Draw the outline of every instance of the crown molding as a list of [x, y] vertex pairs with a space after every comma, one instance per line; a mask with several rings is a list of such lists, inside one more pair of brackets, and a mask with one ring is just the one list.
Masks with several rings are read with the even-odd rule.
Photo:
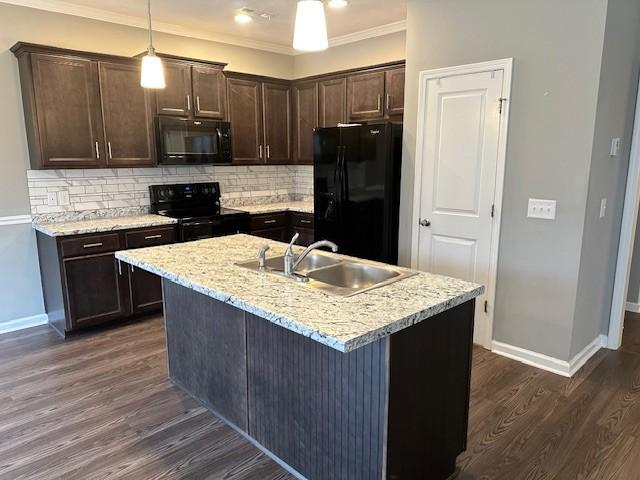
[[[111, 12], [106, 10], [69, 3], [62, 0], [0, 0], [0, 3], [26, 7], [85, 18], [143, 29], [147, 29], [147, 20], [143, 18]], [[278, 44], [194, 29], [187, 28], [174, 24], [154, 21], [154, 31], [163, 33], [232, 45], [288, 55], [298, 55], [306, 53], [294, 50], [292, 47]], [[403, 20], [336, 37], [329, 38], [329, 48], [406, 30], [406, 20]]]
[[374, 27], [360, 31], [335, 37], [329, 39], [329, 47], [333, 47], [356, 42], [367, 39], [386, 35], [407, 30], [407, 24], [405, 20], [395, 22]]

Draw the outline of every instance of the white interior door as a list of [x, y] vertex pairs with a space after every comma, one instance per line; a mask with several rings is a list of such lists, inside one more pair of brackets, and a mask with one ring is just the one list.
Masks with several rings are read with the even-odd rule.
[[[464, 74], [429, 80], [427, 85], [425, 127], [423, 143], [421, 177], [417, 267], [421, 270], [459, 278], [489, 286], [493, 216], [500, 131], [500, 114], [503, 83], [503, 70]], [[490, 317], [485, 311], [486, 294], [476, 299], [474, 342], [490, 347]]]

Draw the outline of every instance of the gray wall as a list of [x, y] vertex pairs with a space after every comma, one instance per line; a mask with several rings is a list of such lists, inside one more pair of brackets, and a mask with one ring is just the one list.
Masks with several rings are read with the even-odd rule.
[[[636, 0], [609, 0], [608, 6], [593, 145], [578, 286], [578, 292], [572, 338], [571, 356], [576, 355], [599, 335], [608, 333], [611, 303], [625, 191], [637, 90], [640, 58], [640, 3]], [[615, 137], [621, 137], [623, 142], [619, 157], [609, 156], [611, 141]], [[602, 197], [607, 199], [606, 216], [600, 219], [600, 204]]]
[[[494, 332], [495, 340], [562, 359], [569, 359], [591, 155], [605, 23], [607, 0], [509, 0], [408, 0], [407, 57], [400, 249], [401, 261], [406, 264], [410, 261], [411, 228], [418, 86], [418, 75], [421, 70], [514, 57], [514, 70], [510, 125], [502, 214], [502, 222]], [[557, 199], [558, 207], [556, 221], [526, 219], [528, 197]]]

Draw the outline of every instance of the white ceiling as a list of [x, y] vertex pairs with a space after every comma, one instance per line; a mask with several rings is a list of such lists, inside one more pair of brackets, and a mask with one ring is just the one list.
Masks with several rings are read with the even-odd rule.
[[[152, 14], [156, 30], [221, 41], [288, 53], [293, 53], [291, 48], [296, 4], [294, 0], [152, 0]], [[406, 0], [349, 0], [349, 4], [343, 9], [326, 8], [328, 33], [333, 45], [404, 29], [404, 22], [406, 18]], [[118, 23], [142, 26], [146, 16], [146, 0], [124, 1], [116, 0], [9, 0], [7, 2]], [[248, 24], [237, 24], [233, 19], [235, 13], [244, 7], [271, 14], [271, 20], [258, 19]]]

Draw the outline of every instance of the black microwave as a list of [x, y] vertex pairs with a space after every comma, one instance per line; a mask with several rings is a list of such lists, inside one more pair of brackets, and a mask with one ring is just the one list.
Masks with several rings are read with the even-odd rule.
[[222, 121], [189, 119], [174, 117], [166, 117], [156, 116], [155, 121], [158, 165], [199, 165], [206, 164], [227, 165], [232, 163], [231, 136], [231, 130], [230, 123]]

